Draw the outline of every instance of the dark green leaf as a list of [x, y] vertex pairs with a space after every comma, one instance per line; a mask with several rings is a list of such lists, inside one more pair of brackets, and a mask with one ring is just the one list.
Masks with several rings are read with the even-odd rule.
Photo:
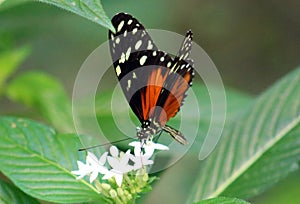
[[46, 74], [38, 72], [31, 71], [24, 74], [15, 78], [8, 86], [7, 90], [7, 94], [10, 99], [24, 104], [37, 110], [43, 116], [52, 123], [54, 127], [63, 132], [74, 132], [73, 121], [71, 110], [71, 104], [69, 99], [65, 91], [60, 83], [54, 78]]
[[33, 198], [27, 195], [11, 184], [8, 183], [3, 181], [4, 180], [0, 180], [0, 203], [7, 204], [16, 204], [23, 203], [38, 204], [39, 202]]
[[76, 160], [85, 161], [85, 156], [83, 152], [76, 151], [81, 147], [81, 143], [76, 135], [57, 135], [54, 130], [46, 126], [29, 120], [6, 117], [0, 119], [0, 170], [9, 178], [13, 181], [15, 185], [28, 194], [39, 199], [55, 202], [71, 203], [86, 202], [94, 199], [101, 200], [102, 198], [94, 187], [84, 180], [76, 180], [71, 171], [78, 169]]
[[90, 20], [113, 31], [114, 31], [114, 27], [112, 25], [110, 20], [106, 15], [101, 4], [100, 0], [69, 0], [65, 1], [53, 0], [38, 0], [41, 2], [50, 4], [74, 13]]
[[210, 199], [206, 200], [203, 200], [199, 202], [195, 203], [198, 204], [249, 204], [251, 203], [235, 198], [219, 197]]
[[300, 152], [299, 146], [300, 142], [300, 68], [289, 74], [260, 96], [251, 107], [250, 107], [232, 123], [225, 128], [223, 137], [219, 142], [219, 146], [205, 162], [201, 164], [202, 168], [196, 181], [192, 200], [197, 201], [201, 199], [223, 195], [233, 197], [248, 198], [257, 194], [268, 188], [291, 172], [299, 168]]

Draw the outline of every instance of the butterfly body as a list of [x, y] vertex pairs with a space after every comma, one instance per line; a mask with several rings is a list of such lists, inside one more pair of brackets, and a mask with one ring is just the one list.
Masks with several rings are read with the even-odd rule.
[[153, 135], [157, 134], [161, 130], [168, 132], [174, 139], [183, 144], [188, 143], [182, 133], [172, 128], [166, 124], [170, 118], [175, 116], [179, 110], [186, 96], [186, 92], [191, 85], [194, 74], [193, 61], [189, 58], [192, 42], [192, 32], [188, 31], [179, 51], [174, 59], [164, 52], [158, 49], [147, 32], [142, 24], [129, 14], [119, 13], [112, 18], [112, 23], [115, 28], [116, 34], [109, 30], [110, 50], [116, 73], [122, 89], [131, 108], [141, 123], [141, 127], [137, 132], [137, 137], [142, 140], [152, 139]]

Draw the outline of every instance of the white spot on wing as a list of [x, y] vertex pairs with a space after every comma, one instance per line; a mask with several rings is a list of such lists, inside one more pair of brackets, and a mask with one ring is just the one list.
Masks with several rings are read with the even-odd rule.
[[160, 60], [162, 62], [166, 59], [163, 57], [161, 57]]
[[153, 51], [152, 55], [155, 56], [157, 55], [156, 51]]
[[170, 67], [171, 66], [171, 62], [168, 62], [167, 65], [167, 67]]
[[128, 80], [127, 83], [127, 87], [126, 88], [128, 92], [131, 86], [131, 80]]
[[148, 42], [147, 50], [148, 48], [149, 50], [153, 48], [153, 45], [150, 39]]
[[118, 36], [115, 41], [117, 45], [118, 44], [120, 43], [120, 38]]
[[128, 60], [131, 52], [131, 47], [129, 47], [128, 50], [127, 50], [125, 55], [126, 55], [125, 59]]
[[127, 24], [130, 25], [133, 21], [134, 20], [130, 19]]
[[140, 65], [144, 65], [145, 61], [146, 63], [147, 56], [145, 55], [141, 57], [139, 61], [140, 63]]
[[116, 73], [118, 77], [121, 73], [121, 69], [119, 65], [118, 65], [115, 70], [116, 70]]
[[124, 24], [124, 21], [121, 21], [118, 26], [117, 28], [117, 32], [121, 31], [122, 28]]
[[126, 56], [125, 55], [123, 52], [121, 55], [121, 58], [119, 59], [119, 63], [124, 63], [125, 61]]
[[135, 72], [133, 72], [133, 76], [132, 76], [135, 80], [137, 77], [136, 75]]
[[188, 56], [189, 54], [190, 53], [186, 53], [184, 57], [185, 60]]
[[136, 44], [135, 45], [135, 49], [138, 50], [142, 44], [142, 40], [138, 40]]
[[132, 32], [133, 36], [138, 30], [137, 27], [136, 29], [135, 27]]

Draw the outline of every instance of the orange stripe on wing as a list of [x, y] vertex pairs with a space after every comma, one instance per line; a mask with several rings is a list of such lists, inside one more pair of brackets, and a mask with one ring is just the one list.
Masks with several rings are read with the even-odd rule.
[[156, 106], [157, 102], [158, 99], [168, 74], [168, 72], [164, 73], [165, 74], [162, 73], [165, 68], [161, 67], [159, 67], [152, 70], [150, 75], [148, 79], [147, 86], [145, 89], [145, 91], [141, 93], [142, 108], [143, 114], [143, 119], [145, 120], [149, 119], [149, 114], [151, 114], [150, 111], [154, 111], [152, 108]]
[[165, 112], [165, 114], [161, 114], [159, 119], [162, 125], [166, 125], [165, 124], [170, 118], [175, 116], [178, 111], [185, 96], [185, 93], [189, 87], [189, 80], [190, 82], [192, 76], [191, 75], [189, 72], [187, 72], [184, 77], [177, 75], [176, 80], [170, 91], [170, 93], [164, 104], [164, 106], [163, 108]]

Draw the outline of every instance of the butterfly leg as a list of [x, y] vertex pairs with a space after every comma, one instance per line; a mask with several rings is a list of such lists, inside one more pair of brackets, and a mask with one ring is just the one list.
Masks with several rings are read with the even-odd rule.
[[187, 140], [186, 139], [183, 134], [179, 131], [169, 126], [165, 125], [166, 126], [162, 126], [162, 129], [170, 134], [170, 136], [171, 136], [178, 142], [184, 145], [188, 144]]
[[161, 134], [162, 134], [163, 130], [159, 130], [158, 135], [155, 137], [154, 142], [157, 143], [159, 138], [160, 138]]

